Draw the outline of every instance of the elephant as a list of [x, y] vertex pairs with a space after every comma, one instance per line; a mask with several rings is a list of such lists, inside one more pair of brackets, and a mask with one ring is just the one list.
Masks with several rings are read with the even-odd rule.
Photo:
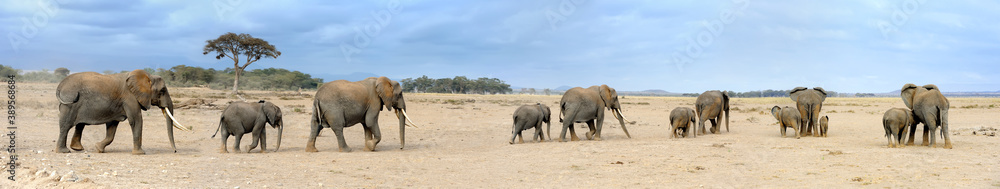
[[563, 125], [560, 137], [560, 142], [566, 142], [565, 138], [567, 129], [570, 131], [572, 141], [579, 141], [572, 124], [579, 122], [583, 122], [587, 123], [590, 130], [586, 134], [587, 139], [602, 141], [601, 134], [604, 117], [604, 108], [610, 109], [618, 120], [628, 138], [632, 138], [631, 137], [625, 125], [626, 119], [621, 112], [621, 108], [616, 91], [612, 88], [605, 85], [593, 86], [585, 89], [580, 87], [571, 88], [565, 92], [560, 101], [560, 121]]
[[790, 93], [790, 98], [796, 102], [796, 107], [799, 111], [802, 118], [802, 122], [800, 131], [802, 136], [820, 136], [818, 127], [816, 129], [819, 119], [819, 113], [821, 112], [822, 104], [828, 94], [822, 87], [814, 87], [812, 90], [804, 87], [795, 87]]
[[728, 133], [729, 131], [729, 97], [726, 91], [710, 90], [699, 95], [696, 101], [695, 107], [699, 116], [699, 127], [702, 134], [706, 134], [705, 125], [706, 120], [712, 123], [711, 133], [717, 133], [721, 130], [719, 121], [723, 121], [721, 119], [725, 112], [725, 124]]
[[[260, 153], [266, 153], [266, 133], [265, 124], [269, 124], [274, 128], [278, 128], [278, 135], [275, 153], [280, 147], [283, 130], [283, 122], [281, 109], [273, 103], [261, 100], [257, 103], [250, 103], [238, 101], [229, 104], [222, 113], [218, 127], [215, 133], [218, 133], [221, 129], [222, 139], [222, 144], [220, 149], [220, 153], [228, 153], [226, 145], [229, 136], [235, 136], [234, 150], [240, 153], [240, 139], [247, 133], [253, 133], [252, 142], [247, 152], [253, 149], [257, 146], [259, 139], [261, 146]], [[212, 139], [217, 135], [213, 134]]]
[[313, 112], [311, 118], [311, 132], [306, 147], [305, 152], [318, 152], [315, 146], [316, 138], [322, 128], [332, 128], [338, 140], [338, 149], [342, 152], [348, 152], [352, 151], [346, 144], [343, 133], [343, 129], [360, 123], [364, 128], [366, 151], [374, 151], [376, 146], [381, 140], [381, 134], [378, 123], [378, 113], [384, 109], [391, 111], [395, 110], [395, 114], [398, 119], [401, 149], [405, 146], [405, 125], [416, 126], [406, 113], [406, 107], [400, 84], [385, 77], [371, 77], [355, 82], [340, 80], [324, 83], [315, 94], [313, 104]]
[[828, 125], [829, 120], [828, 116], [824, 116], [822, 117], [821, 117], [819, 122], [820, 136], [823, 137], [827, 137]]
[[133, 145], [132, 154], [137, 155], [146, 154], [142, 148], [142, 134], [143, 120], [142, 111], [148, 110], [152, 106], [158, 106], [166, 120], [168, 138], [172, 149], [176, 154], [177, 150], [174, 141], [173, 128], [190, 131], [192, 127], [185, 127], [173, 117], [174, 106], [166, 85], [162, 78], [138, 69], [127, 73], [104, 75], [94, 72], [87, 72], [75, 73], [64, 78], [57, 87], [55, 95], [59, 102], [59, 138], [56, 143], [56, 153], [69, 153], [70, 151], [66, 146], [66, 141], [69, 130], [75, 127], [70, 148], [77, 151], [84, 150], [80, 143], [82, 131], [86, 125], [106, 124], [106, 138], [96, 144], [97, 152], [101, 153], [105, 152], [105, 147], [113, 142], [119, 122], [128, 120], [133, 134]]
[[[532, 139], [538, 142], [540, 137], [541, 141], [545, 141], [545, 136], [542, 129], [542, 123], [545, 123], [549, 129], [549, 133], [551, 133], [550, 128], [551, 128], [550, 119], [551, 112], [549, 107], [540, 103], [533, 105], [524, 105], [515, 110], [513, 117], [514, 122], [513, 129], [513, 134], [511, 138], [510, 144], [514, 144], [514, 139], [520, 136], [519, 143], [523, 143], [523, 137], [520, 133], [523, 131], [534, 127], [535, 134]], [[549, 135], [549, 139], [551, 139], [550, 134]]]
[[677, 107], [671, 111], [669, 118], [671, 125], [671, 138], [678, 138], [678, 130], [682, 131], [681, 137], [686, 137], [691, 130], [690, 135], [694, 138], [696, 138], [696, 133], [694, 128], [696, 124], [697, 116], [694, 110], [690, 108], [686, 107]]
[[[906, 106], [912, 110], [914, 116], [914, 120], [924, 124], [923, 142], [922, 145], [935, 147], [935, 136], [932, 136], [939, 126], [941, 127], [941, 134], [945, 141], [943, 148], [948, 149], [952, 148], [949, 131], [948, 118], [948, 112], [950, 103], [940, 91], [936, 85], [930, 84], [919, 87], [913, 84], [905, 84], [901, 91], [901, 96]], [[909, 131], [911, 132], [907, 144], [912, 146], [916, 128], [915, 127]], [[928, 132], [932, 133], [928, 144]]]
[[774, 106], [771, 110], [772, 115], [777, 119], [782, 137], [786, 137], [786, 131], [789, 126], [794, 130], [796, 139], [800, 139], [801, 135], [800, 130], [802, 124], [800, 112], [797, 108], [789, 106], [782, 107]]
[[892, 148], [897, 147], [906, 147], [900, 143], [906, 140], [906, 134], [909, 130], [911, 126], [913, 126], [917, 124], [914, 119], [913, 112], [908, 109], [900, 108], [891, 108], [884, 113], [883, 120], [883, 124], [885, 131], [885, 135], [888, 141], [888, 147]]

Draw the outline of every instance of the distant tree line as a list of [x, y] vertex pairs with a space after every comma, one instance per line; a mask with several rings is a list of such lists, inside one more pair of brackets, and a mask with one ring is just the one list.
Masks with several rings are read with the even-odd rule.
[[408, 78], [400, 80], [403, 90], [407, 92], [420, 93], [441, 93], [464, 94], [504, 94], [513, 92], [509, 85], [497, 78], [490, 78], [482, 77], [474, 80], [469, 79], [465, 76], [457, 76], [453, 78], [446, 78], [432, 79], [425, 75], [418, 78]]
[[[773, 90], [769, 89], [767, 90], [759, 90], [755, 91], [739, 92], [727, 91], [727, 93], [730, 97], [737, 98], [749, 98], [772, 97], [790, 97], [791, 90]], [[838, 97], [839, 93], [832, 91], [827, 90], [827, 97]], [[682, 96], [689, 97], [697, 97], [702, 93], [683, 93]]]
[[[226, 89], [232, 86], [232, 82], [235, 77], [235, 72], [233, 68], [229, 68], [222, 70], [218, 70], [211, 68], [207, 69], [199, 67], [192, 67], [184, 65], [179, 65], [168, 69], [158, 68], [160, 69], [145, 68], [144, 70], [151, 74], [160, 76], [167, 82], [168, 86], [175, 87], [209, 87], [213, 89]], [[315, 89], [324, 82], [318, 78], [313, 78], [308, 74], [297, 71], [290, 71], [285, 69], [273, 68], [267, 68], [265, 69], [256, 69], [243, 72], [240, 78], [242, 85], [244, 89], [259, 90], [296, 90], [300, 88], [305, 89]], [[58, 83], [70, 73], [70, 70], [63, 68], [58, 68], [51, 72], [46, 69], [39, 71], [23, 73], [20, 69], [15, 69], [5, 65], [0, 65], [0, 74], [5, 75], [16, 75], [21, 81], [38, 82]], [[123, 71], [117, 72], [109, 70], [104, 70], [103, 74], [125, 73], [129, 71]]]

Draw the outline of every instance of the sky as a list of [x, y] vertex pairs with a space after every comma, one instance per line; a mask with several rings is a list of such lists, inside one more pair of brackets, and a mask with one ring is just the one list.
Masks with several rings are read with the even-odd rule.
[[1000, 1], [859, 0], [829, 1], [689, 0], [666, 1], [528, 0], [487, 1], [391, 0], [352, 1], [332, 0], [217, 0], [197, 1], [147, 0], [125, 1], [95, 0], [0, 0], [0, 31], [5, 40], [0, 41], [0, 63], [27, 71], [65, 67], [75, 72], [171, 67], [181, 65], [221, 69], [232, 66], [232, 61], [201, 54], [206, 41], [228, 32], [245, 33], [268, 41], [283, 53], [276, 59], [262, 59], [247, 68], [254, 69], [273, 67], [299, 71], [329, 80], [348, 75], [378, 75], [396, 79], [421, 77], [441, 78], [458, 76], [499, 78], [516, 87], [550, 88], [606, 84], [622, 92], [658, 89], [674, 92], [699, 92], [707, 90], [727, 90], [740, 91], [818, 87], [840, 92], [887, 92], [900, 89], [906, 83], [938, 85], [944, 91], [1000, 91]]

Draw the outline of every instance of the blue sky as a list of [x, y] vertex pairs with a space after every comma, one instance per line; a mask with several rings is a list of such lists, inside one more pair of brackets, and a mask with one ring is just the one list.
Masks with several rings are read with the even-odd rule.
[[166, 68], [181, 64], [219, 69], [233, 66], [231, 61], [200, 53], [206, 41], [227, 32], [246, 33], [269, 41], [284, 53], [277, 59], [265, 59], [251, 65], [250, 69], [279, 67], [327, 78], [354, 73], [371, 73], [397, 79], [427, 75], [433, 78], [457, 76], [501, 78], [513, 86], [545, 88], [607, 84], [623, 91], [658, 89], [674, 92], [698, 92], [717, 89], [741, 91], [819, 86], [838, 92], [886, 92], [899, 89], [904, 83], [936, 84], [945, 91], [1000, 91], [1000, 1], [859, 0], [853, 1], [761, 1], [757, 0], [627, 1], [562, 0], [459, 1], [411, 0], [338, 1], [316, 0], [287, 1], [263, 0], [168, 1], [164, 0], [125, 1], [93, 0], [67, 1], [5, 1], [0, 9], [0, 32], [6, 36], [0, 44], [0, 63], [20, 69], [35, 70], [66, 67], [73, 71], [129, 70], [143, 67]]

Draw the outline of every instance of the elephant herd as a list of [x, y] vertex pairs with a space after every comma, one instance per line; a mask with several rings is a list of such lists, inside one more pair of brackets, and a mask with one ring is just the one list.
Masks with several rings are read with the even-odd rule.
[[[86, 125], [106, 124], [106, 138], [95, 145], [100, 154], [113, 141], [119, 122], [128, 120], [133, 136], [132, 154], [146, 154], [142, 149], [143, 112], [154, 106], [160, 109], [167, 123], [167, 133], [171, 148], [175, 152], [173, 128], [190, 131], [192, 127], [184, 127], [173, 116], [174, 106], [166, 84], [161, 77], [149, 74], [142, 70], [136, 70], [126, 73], [104, 75], [93, 72], [76, 73], [68, 76], [57, 85], [56, 97], [59, 101], [59, 138], [56, 142], [56, 152], [82, 151], [81, 134]], [[398, 119], [401, 150], [405, 145], [405, 126], [417, 127], [407, 116], [405, 101], [400, 84], [385, 77], [372, 77], [356, 82], [341, 80], [324, 83], [314, 95], [309, 136], [305, 152], [317, 152], [315, 145], [317, 136], [324, 127], [332, 129], [337, 138], [339, 152], [351, 151], [345, 142], [343, 128], [359, 124], [364, 128], [366, 151], [373, 151], [382, 138], [378, 122], [378, 115], [383, 110], [392, 111]], [[928, 131], [935, 131], [940, 126], [946, 149], [952, 147], [948, 134], [948, 102], [935, 85], [918, 86], [906, 83], [900, 95], [909, 109], [895, 108], [886, 112], [883, 122], [890, 147], [901, 146], [906, 131], [911, 132], [908, 144], [912, 144], [917, 123], [924, 123], [924, 145], [928, 145]], [[629, 122], [622, 113], [618, 95], [614, 88], [602, 85], [585, 88], [577, 87], [566, 91], [559, 102], [559, 121], [563, 123], [558, 141], [566, 141], [567, 129], [572, 141], [579, 141], [573, 123], [586, 123], [589, 129], [584, 136], [590, 140], [601, 140], [606, 109], [615, 117], [627, 137], [631, 138], [625, 123]], [[283, 126], [281, 109], [273, 103], [261, 100], [255, 103], [233, 102], [222, 112], [216, 133], [223, 134], [219, 153], [228, 153], [226, 142], [229, 136], [236, 136], [234, 150], [240, 151], [239, 142], [244, 134], [252, 134], [251, 150], [260, 144], [262, 153], [266, 151], [266, 124], [278, 129], [276, 152], [280, 145]], [[729, 129], [729, 95], [724, 91], [713, 90], [704, 92], [696, 99], [694, 108], [679, 107], [670, 112], [671, 137], [696, 136], [699, 129], [704, 136], [707, 132], [720, 133], [724, 115], [727, 133]], [[790, 95], [796, 106], [775, 107], [770, 110], [778, 121], [783, 138], [787, 127], [794, 129], [796, 136], [826, 136], [828, 117], [818, 117], [827, 92], [818, 87], [811, 89], [799, 87], [792, 90]], [[533, 140], [551, 140], [551, 109], [541, 103], [521, 106], [514, 112], [511, 145], [523, 130], [534, 128]], [[65, 145], [70, 128], [74, 130], [70, 146]], [[542, 122], [547, 125], [547, 138], [541, 127]], [[930, 135], [929, 145], [934, 145], [935, 137]], [[704, 127], [707, 120], [712, 124], [709, 130]], [[519, 142], [523, 143], [523, 135]]]
[[[912, 145], [917, 124], [924, 123], [924, 146], [935, 146], [935, 136], [928, 133], [935, 133], [940, 126], [941, 134], [945, 141], [944, 148], [949, 149], [953, 148], [949, 136], [947, 119], [949, 103], [936, 86], [931, 84], [920, 87], [913, 84], [906, 84], [901, 91], [901, 96], [908, 109], [892, 108], [884, 114], [883, 123], [889, 143], [889, 147], [902, 147], [901, 142], [906, 139], [905, 132], [911, 133], [907, 145]], [[632, 138], [624, 123], [628, 122], [621, 113], [621, 107], [614, 89], [604, 85], [584, 89], [579, 87], [568, 90], [560, 100], [560, 121], [563, 125], [559, 141], [565, 141], [566, 130], [571, 131], [571, 140], [578, 140], [572, 123], [586, 123], [591, 130], [585, 134], [588, 139], [601, 140], [601, 131], [605, 108], [611, 111], [621, 125], [627, 137]], [[771, 112], [777, 121], [782, 137], [786, 137], [788, 128], [792, 128], [796, 139], [806, 136], [827, 137], [829, 126], [829, 116], [820, 116], [822, 105], [828, 94], [822, 87], [807, 88], [797, 87], [790, 91], [789, 96], [797, 105], [793, 106], [773, 106]], [[695, 110], [688, 107], [677, 107], [669, 113], [671, 138], [686, 137], [696, 138], [699, 132], [703, 135], [709, 132], [715, 134], [720, 132], [724, 115], [726, 131], [729, 132], [729, 97], [726, 91], [710, 90], [699, 95], [695, 102]], [[542, 123], [549, 125], [550, 110], [548, 106], [539, 103], [532, 105], [523, 105], [514, 112], [513, 133], [510, 141], [512, 145], [523, 130], [535, 128], [533, 139], [544, 141], [545, 136], [542, 130]], [[711, 122], [711, 127], [706, 131], [706, 121]], [[552, 130], [546, 129], [550, 135]], [[519, 142], [523, 143], [523, 136]]]

